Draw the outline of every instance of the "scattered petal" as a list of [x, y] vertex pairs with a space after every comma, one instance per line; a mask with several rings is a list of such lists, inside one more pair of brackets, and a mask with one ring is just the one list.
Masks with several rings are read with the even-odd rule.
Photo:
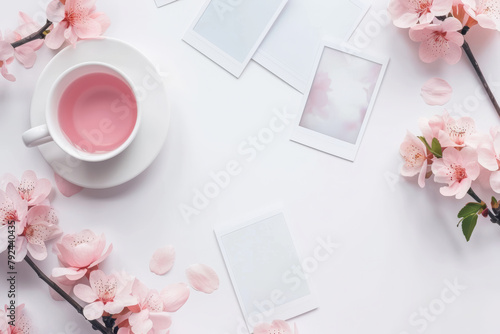
[[438, 78], [431, 78], [424, 84], [421, 90], [421, 95], [425, 103], [429, 105], [437, 105], [441, 106], [445, 104], [450, 101], [452, 94], [452, 88], [449, 83], [442, 79]]
[[185, 283], [177, 283], [175, 284], [171, 284], [161, 291], [160, 295], [163, 300], [164, 306], [164, 310], [167, 312], [175, 312], [183, 306], [188, 299], [190, 294], [190, 291], [188, 287]]
[[78, 193], [84, 189], [84, 188], [73, 184], [66, 180], [56, 173], [54, 173], [55, 182], [58, 189], [64, 196], [69, 197], [70, 197]]
[[219, 285], [219, 278], [215, 271], [207, 265], [201, 264], [195, 264], [186, 269], [186, 275], [191, 286], [196, 290], [209, 294], [213, 292], [218, 289]]
[[175, 251], [174, 247], [169, 245], [162, 248], [156, 250], [151, 258], [149, 266], [151, 271], [152, 272], [158, 275], [163, 275], [170, 271], [173, 266], [175, 259]]

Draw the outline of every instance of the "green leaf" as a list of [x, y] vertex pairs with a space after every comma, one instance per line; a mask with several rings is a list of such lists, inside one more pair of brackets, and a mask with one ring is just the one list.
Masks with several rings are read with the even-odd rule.
[[460, 210], [458, 214], [458, 218], [465, 218], [472, 215], [477, 215], [480, 209], [481, 211], [483, 204], [481, 203], [472, 202], [468, 203]]
[[432, 150], [425, 138], [422, 136], [418, 136], [418, 138], [422, 141], [429, 151], [433, 151]]
[[469, 241], [478, 219], [478, 215], [471, 215], [467, 217], [462, 221], [462, 230], [467, 242]]
[[442, 148], [437, 138], [433, 138], [432, 143], [432, 152], [437, 158], [441, 158], [442, 156]]

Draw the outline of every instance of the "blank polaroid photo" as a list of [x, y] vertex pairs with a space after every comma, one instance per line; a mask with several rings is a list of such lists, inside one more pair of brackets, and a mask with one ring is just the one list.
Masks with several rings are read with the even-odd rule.
[[301, 264], [283, 213], [278, 208], [235, 226], [215, 229], [215, 233], [241, 309], [248, 328], [251, 334], [256, 325], [263, 322], [270, 322], [275, 319], [286, 320], [317, 308], [317, 302], [305, 277], [301, 274], [302, 270]]
[[178, 1], [176, 0], [155, 0], [156, 5], [158, 8], [164, 6], [173, 2]]
[[310, 80], [308, 90], [304, 97], [303, 103], [302, 114], [292, 133], [291, 140], [316, 149], [351, 161], [355, 159], [381, 84], [389, 59], [382, 60], [352, 52], [343, 51], [340, 47], [326, 42], [318, 53], [314, 75]]
[[239, 77], [262, 41], [286, 4], [288, 0], [208, 0], [182, 39], [235, 76]]
[[[289, 0], [286, 6], [254, 55], [254, 60], [297, 90], [302, 93], [306, 92], [310, 75], [314, 68], [318, 47], [322, 44], [323, 36], [333, 40], [347, 41], [369, 9], [369, 5], [359, 0], [337, 0], [333, 1], [313, 0], [304, 1], [298, 0]], [[308, 10], [312, 8], [321, 8], [324, 10]]]

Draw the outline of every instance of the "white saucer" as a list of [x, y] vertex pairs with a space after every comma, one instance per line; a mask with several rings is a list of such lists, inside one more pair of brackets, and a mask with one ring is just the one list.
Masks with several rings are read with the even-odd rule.
[[109, 160], [101, 162], [86, 162], [77, 160], [64, 152], [53, 142], [38, 146], [41, 154], [57, 173], [70, 182], [86, 188], [101, 189], [113, 187], [124, 183], [134, 178], [142, 172], [152, 163], [159, 153], [166, 139], [170, 116], [169, 103], [164, 85], [153, 64], [137, 49], [119, 40], [108, 38], [101, 39], [80, 41], [75, 48], [69, 46], [58, 53], [48, 64], [41, 74], [36, 86], [31, 103], [31, 126], [37, 126], [45, 123], [45, 109], [46, 101], [50, 88], [58, 76], [69, 67], [85, 61], [96, 61], [108, 63], [125, 72], [138, 87], [143, 87], [144, 98], [143, 119], [135, 139], [126, 150], [117, 156]]

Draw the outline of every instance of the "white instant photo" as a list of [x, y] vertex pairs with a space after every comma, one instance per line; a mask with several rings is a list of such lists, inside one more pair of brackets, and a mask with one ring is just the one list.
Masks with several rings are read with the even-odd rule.
[[309, 88], [304, 98], [302, 114], [292, 134], [292, 140], [324, 152], [338, 156], [353, 162], [358, 150], [372, 110], [389, 60], [381, 60], [351, 52], [342, 51], [340, 47], [326, 42], [318, 53], [314, 76], [310, 79]]
[[253, 328], [258, 324], [264, 322], [270, 322], [275, 319], [286, 320], [317, 308], [317, 303], [305, 278], [302, 274], [301, 264], [283, 213], [278, 208], [264, 214], [232, 227], [216, 228], [215, 233], [239, 303], [249, 331], [253, 333]]
[[314, 71], [317, 49], [322, 43], [323, 36], [333, 40], [347, 41], [350, 37], [368, 10], [369, 5], [359, 0], [337, 0], [333, 1], [313, 0], [289, 0], [286, 6], [254, 55], [253, 59], [271, 72], [302, 93], [306, 92], [310, 74]]
[[155, 0], [156, 5], [158, 8], [164, 6], [173, 2], [178, 1], [176, 0]]
[[183, 39], [191, 45], [235, 76], [239, 77], [287, 2], [287, 0], [208, 0], [186, 33]]

